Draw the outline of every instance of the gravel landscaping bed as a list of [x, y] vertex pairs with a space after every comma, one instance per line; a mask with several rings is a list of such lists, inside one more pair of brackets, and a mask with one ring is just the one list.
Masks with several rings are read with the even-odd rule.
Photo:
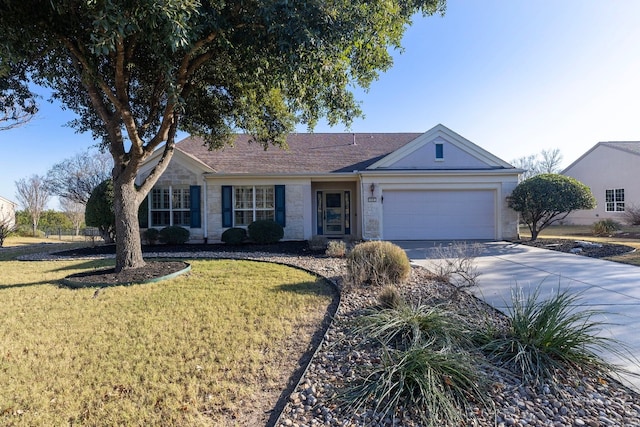
[[[519, 379], [498, 367], [488, 364], [482, 368], [489, 381], [489, 397], [495, 406], [491, 408], [476, 407], [465, 415], [465, 426], [543, 426], [547, 427], [600, 426], [640, 426], [640, 396], [636, 392], [605, 376], [598, 378], [560, 377], [559, 383], [534, 388], [522, 383]], [[420, 426], [412, 416], [411, 408], [402, 408], [393, 416], [381, 416], [370, 409], [355, 413], [339, 406], [335, 397], [343, 385], [356, 378], [360, 368], [380, 363], [380, 348], [365, 344], [349, 332], [351, 323], [363, 310], [376, 304], [376, 292], [370, 288], [342, 292], [340, 304], [322, 342], [296, 387], [284, 393], [286, 403], [281, 413], [278, 406], [269, 425], [286, 426]], [[409, 282], [399, 288], [406, 300], [428, 304], [447, 304], [449, 308], [476, 324], [484, 322], [500, 327], [506, 322], [503, 315], [465, 292], [458, 292], [450, 285], [433, 281], [427, 271], [419, 267], [414, 267]], [[157, 247], [158, 253], [146, 252], [145, 256], [180, 258], [230, 258], [249, 259], [287, 264], [314, 272], [331, 280], [340, 288], [345, 267], [344, 260], [311, 254], [301, 245], [286, 254], [264, 251], [244, 250], [245, 248], [180, 252]], [[97, 256], [88, 254], [76, 254], [72, 256]], [[49, 255], [50, 259], [61, 256]]]
[[594, 243], [586, 241], [582, 241], [559, 239], [538, 239], [535, 241], [518, 241], [517, 243], [529, 246], [569, 253], [596, 258], [602, 258], [616, 256], [635, 251], [635, 248], [629, 246], [601, 243]]

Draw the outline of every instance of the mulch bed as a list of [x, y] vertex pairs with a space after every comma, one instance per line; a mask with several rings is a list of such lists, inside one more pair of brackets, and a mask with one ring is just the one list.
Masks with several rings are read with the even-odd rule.
[[190, 265], [181, 261], [148, 261], [144, 267], [125, 270], [117, 274], [114, 268], [102, 269], [70, 275], [65, 278], [65, 283], [73, 287], [99, 287], [119, 285], [126, 285], [136, 283], [146, 283], [157, 279], [175, 274], [187, 268]]

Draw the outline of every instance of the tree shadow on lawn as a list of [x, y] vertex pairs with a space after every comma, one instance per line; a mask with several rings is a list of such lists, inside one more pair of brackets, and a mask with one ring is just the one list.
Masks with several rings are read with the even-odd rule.
[[301, 355], [297, 362], [297, 367], [289, 378], [285, 387], [280, 395], [266, 424], [266, 427], [272, 427], [276, 425], [288, 401], [289, 396], [295, 391], [323, 340], [326, 333], [329, 328], [338, 309], [340, 301], [340, 294], [337, 286], [335, 282], [312, 272], [308, 272], [317, 276], [319, 281], [325, 282], [326, 286], [321, 288], [313, 287], [311, 289], [308, 283], [302, 283], [284, 284], [276, 287], [272, 292], [292, 292], [304, 295], [332, 295], [332, 300], [328, 306], [321, 324], [319, 328], [314, 333], [307, 347], [307, 351]]

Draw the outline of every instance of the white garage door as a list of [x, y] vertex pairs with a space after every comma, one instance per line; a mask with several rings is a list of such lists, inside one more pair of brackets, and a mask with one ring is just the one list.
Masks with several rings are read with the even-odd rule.
[[452, 240], [475, 239], [496, 239], [495, 227], [496, 219], [494, 191], [448, 191], [383, 191], [383, 235], [385, 240]]

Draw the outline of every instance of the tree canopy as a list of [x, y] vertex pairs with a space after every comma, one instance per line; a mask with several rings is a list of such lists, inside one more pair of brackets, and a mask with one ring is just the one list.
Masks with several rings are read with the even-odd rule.
[[596, 201], [589, 188], [574, 178], [557, 174], [540, 174], [522, 181], [514, 190], [508, 199], [508, 206], [521, 214], [521, 219], [527, 226], [531, 233], [531, 241], [536, 240], [540, 231], [555, 222], [564, 219], [573, 211], [581, 209], [593, 209], [596, 205]]
[[[325, 1], [250, 0], [244, 1], [168, 0], [96, 1], [0, 0], [2, 11], [0, 15], [0, 68], [19, 70], [14, 79], [25, 88], [29, 80], [52, 89], [54, 98], [78, 115], [72, 124], [79, 132], [90, 131], [112, 155], [117, 239], [116, 270], [143, 265], [136, 209], [167, 166], [171, 158], [178, 129], [202, 136], [211, 149], [232, 141], [233, 133], [244, 132], [253, 135], [253, 140], [266, 148], [270, 144], [284, 144], [286, 135], [300, 122], [313, 127], [322, 116], [331, 124], [350, 124], [361, 112], [351, 90], [355, 86], [368, 87], [378, 74], [393, 65], [389, 49], [399, 48], [403, 33], [417, 12], [429, 15], [444, 12], [445, 0], [345, 0]], [[133, 185], [140, 166], [163, 143], [163, 156], [139, 188]]]
[[36, 97], [24, 83], [26, 76], [23, 70], [16, 66], [11, 66], [2, 60], [0, 55], [0, 131], [10, 129], [24, 125], [34, 117], [38, 110], [36, 102]]

